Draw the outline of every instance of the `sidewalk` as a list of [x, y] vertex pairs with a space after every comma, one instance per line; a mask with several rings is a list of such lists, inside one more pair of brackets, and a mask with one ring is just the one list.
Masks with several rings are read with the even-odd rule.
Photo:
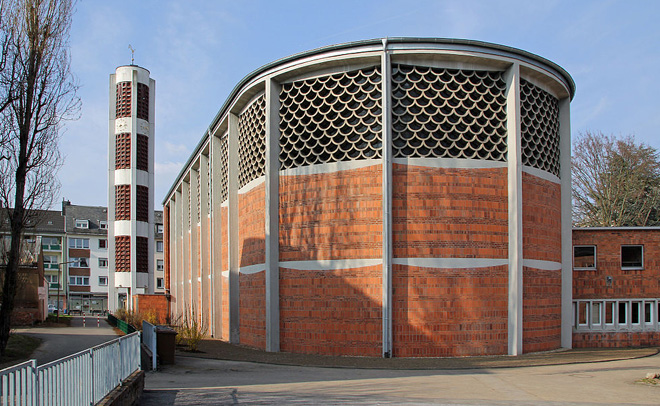
[[31, 327], [15, 328], [14, 333], [23, 334], [38, 338], [42, 340], [41, 344], [30, 358], [37, 360], [38, 365], [44, 364], [117, 338], [116, 333], [104, 318], [98, 318], [98, 327], [97, 324], [97, 317], [86, 316], [85, 321], [85, 326], [83, 326], [83, 316], [75, 316], [71, 321], [71, 325], [67, 327]]
[[285, 353], [286, 352], [272, 353], [236, 345], [232, 345], [216, 339], [206, 339], [199, 344], [199, 352], [194, 353], [177, 350], [177, 356], [183, 356], [212, 359], [236, 361], [242, 361], [283, 365], [324, 367], [382, 369], [403, 370], [431, 370], [497, 368], [556, 365], [602, 362], [640, 358], [647, 357], [658, 354], [659, 348], [623, 348], [581, 349], [563, 350], [541, 353], [526, 354], [514, 357], [510, 356], [492, 356], [448, 358], [382, 358], [314, 355]]

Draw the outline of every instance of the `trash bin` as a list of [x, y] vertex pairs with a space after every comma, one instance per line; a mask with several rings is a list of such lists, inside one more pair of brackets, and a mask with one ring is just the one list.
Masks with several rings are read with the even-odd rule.
[[162, 365], [175, 363], [175, 355], [176, 337], [177, 333], [174, 329], [164, 326], [157, 326], [157, 354]]

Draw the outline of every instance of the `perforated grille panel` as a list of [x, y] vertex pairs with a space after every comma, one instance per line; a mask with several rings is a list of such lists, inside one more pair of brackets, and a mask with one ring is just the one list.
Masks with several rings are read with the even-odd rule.
[[208, 216], [211, 212], [211, 172], [210, 157], [207, 156], [206, 162], [206, 166], [205, 170], [207, 174], [206, 191], [207, 203], [206, 212]]
[[131, 189], [130, 185], [115, 185], [115, 220], [130, 220], [130, 210], [131, 212], [130, 197]]
[[130, 236], [115, 236], [115, 272], [130, 272]]
[[379, 68], [369, 68], [318, 78], [299, 81], [282, 85], [280, 96], [280, 168], [285, 169], [323, 163], [358, 160], [380, 157], [382, 146], [381, 131], [382, 127], [381, 116], [381, 74]]
[[131, 82], [123, 82], [117, 83], [116, 88], [116, 118], [130, 117], [131, 113]]
[[136, 185], [136, 220], [141, 221], [148, 222], [149, 204], [149, 191], [148, 187], [140, 185]]
[[463, 158], [502, 161], [506, 160], [506, 100], [504, 92], [506, 85], [500, 72], [428, 68], [424, 67], [403, 65], [393, 65], [392, 86], [393, 157], [404, 157]]
[[131, 137], [130, 133], [121, 133], [116, 135], [115, 156], [115, 169], [123, 169], [130, 168], [131, 141]]
[[201, 219], [201, 195], [202, 197], [201, 190], [201, 168], [202, 170], [201, 166], [199, 171], [197, 171], [196, 182], [197, 183], [196, 188], [197, 195], [196, 200], [197, 205], [196, 206], [196, 220], [199, 222]]
[[137, 140], [136, 138], [137, 147], [136, 166], [138, 170], [148, 171], [149, 148], [147, 135], [137, 134]]
[[136, 245], [135, 249], [136, 257], [136, 272], [148, 273], [149, 269], [148, 241], [148, 238], [142, 237], [136, 237], [135, 239]]
[[238, 167], [239, 175], [239, 189], [254, 179], [264, 175], [265, 171], [265, 98], [262, 94], [240, 115], [238, 120], [239, 146], [238, 150], [239, 160]]
[[520, 92], [521, 104], [522, 161], [524, 165], [530, 166], [560, 176], [559, 125], [559, 112], [558, 99], [542, 89], [524, 80], [521, 80]]
[[149, 121], [149, 88], [146, 84], [138, 83], [137, 88], [137, 118], [143, 119]]
[[222, 138], [220, 146], [220, 175], [221, 197], [221, 203], [226, 201], [228, 198], [228, 137], [226, 136]]

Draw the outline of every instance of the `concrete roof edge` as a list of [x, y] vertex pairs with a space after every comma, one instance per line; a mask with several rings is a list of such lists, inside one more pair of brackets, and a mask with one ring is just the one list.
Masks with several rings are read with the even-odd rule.
[[206, 142], [212, 131], [217, 125], [220, 120], [226, 113], [231, 103], [243, 87], [255, 77], [262, 73], [279, 65], [298, 59], [336, 50], [373, 45], [382, 45], [384, 39], [389, 43], [405, 43], [420, 44], [424, 43], [460, 45], [482, 47], [511, 53], [546, 65], [557, 71], [566, 82], [569, 88], [570, 97], [572, 101], [576, 88], [575, 83], [570, 74], [559, 65], [549, 60], [535, 54], [514, 47], [476, 40], [426, 37], [385, 37], [335, 44], [301, 52], [273, 61], [258, 68], [248, 74], [236, 84], [223, 104], [184, 165], [162, 201], [163, 206], [168, 202], [185, 172]]

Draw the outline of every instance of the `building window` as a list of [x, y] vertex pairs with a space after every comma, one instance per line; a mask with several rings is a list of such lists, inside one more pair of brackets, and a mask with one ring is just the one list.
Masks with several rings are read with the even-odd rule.
[[596, 270], [596, 246], [592, 245], [586, 246], [574, 246], [574, 252], [573, 265], [574, 269], [581, 270]]
[[625, 270], [630, 270], [643, 269], [643, 245], [621, 245], [621, 268]]
[[69, 248], [74, 248], [81, 249], [85, 248], [88, 249], [89, 247], [89, 239], [85, 238], [73, 238], [69, 239]]
[[163, 241], [156, 241], [156, 252], [163, 252]]
[[59, 238], [55, 237], [42, 237], [42, 245], [47, 246], [57, 246], [61, 243], [60, 242]]
[[69, 284], [75, 286], [89, 286], [89, 277], [85, 276], [70, 276], [70, 279]]
[[163, 224], [156, 224], [156, 233], [159, 234], [163, 234], [164, 231]]
[[89, 258], [83, 257], [71, 257], [70, 260], [70, 266], [76, 268], [89, 268]]
[[89, 220], [76, 219], [75, 222], [75, 228], [88, 229], [89, 227]]
[[99, 257], [98, 262], [99, 267], [103, 268], [107, 268], [108, 264], [108, 259], [106, 258], [100, 258]]
[[108, 284], [108, 277], [106, 276], [99, 276], [99, 283], [98, 281], [99, 286], [107, 286]]
[[57, 270], [58, 268], [58, 257], [53, 255], [43, 255], [43, 257], [44, 269], [49, 270], [47, 269], [53, 270]]
[[100, 221], [99, 224], [99, 228], [105, 230], [107, 229], [107, 221]]
[[107, 239], [100, 239], [98, 245], [100, 249], [106, 249], [107, 247]]
[[59, 285], [58, 280], [59, 280], [58, 275], [45, 275], [45, 279], [48, 284], [50, 289], [58, 289]]
[[157, 289], [163, 289], [164, 287], [164, 279], [162, 278], [157, 278], [156, 283], [157, 281]]
[[161, 273], [164, 269], [164, 261], [160, 259], [158, 259], [156, 263], [157, 267], [156, 268], [157, 271], [161, 271]]

